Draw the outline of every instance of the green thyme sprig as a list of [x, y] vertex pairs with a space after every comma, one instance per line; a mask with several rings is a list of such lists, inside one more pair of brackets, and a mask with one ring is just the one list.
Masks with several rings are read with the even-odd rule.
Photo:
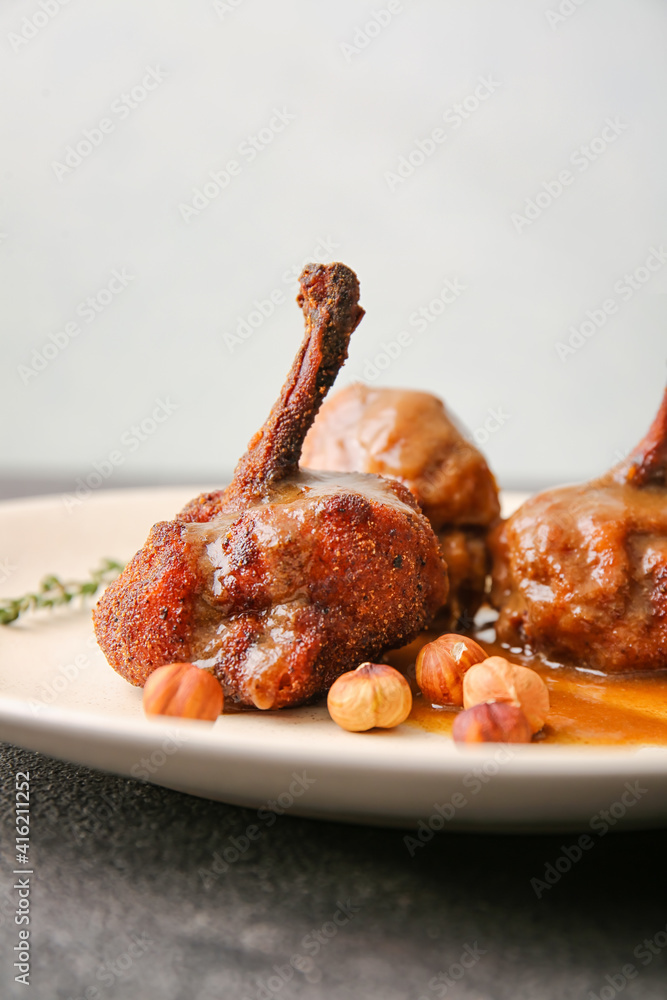
[[0, 599], [0, 625], [7, 625], [15, 621], [26, 612], [42, 608], [53, 608], [57, 606], [71, 603], [76, 598], [84, 598], [92, 596], [104, 585], [115, 579], [124, 568], [124, 564], [112, 559], [104, 558], [97, 569], [92, 571], [87, 581], [64, 581], [52, 574], [43, 578], [36, 593], [29, 593], [21, 597], [12, 599]]

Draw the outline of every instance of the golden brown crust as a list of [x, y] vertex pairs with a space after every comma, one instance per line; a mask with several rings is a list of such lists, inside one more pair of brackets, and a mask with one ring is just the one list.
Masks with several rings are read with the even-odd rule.
[[301, 466], [321, 470], [372, 473], [399, 480], [409, 488], [436, 531], [446, 526], [487, 527], [496, 521], [500, 512], [497, 484], [483, 455], [464, 435], [455, 420], [438, 397], [423, 391], [370, 386], [356, 382], [335, 393], [325, 402], [305, 440]]
[[214, 670], [231, 700], [266, 709], [298, 704], [327, 689], [337, 675], [390, 648], [410, 641], [429, 621], [448, 591], [446, 571], [433, 531], [406, 487], [372, 476], [330, 477], [299, 474], [297, 463], [303, 437], [346, 354], [349, 336], [361, 317], [356, 276], [342, 265], [311, 265], [303, 272], [300, 300], [306, 320], [306, 337], [277, 403], [261, 431], [253, 439], [227, 490], [206, 494], [189, 503], [175, 521], [155, 526], [147, 543], [98, 603], [94, 615], [97, 637], [112, 666], [133, 683], [142, 685], [155, 666], [183, 659]]
[[492, 599], [501, 612], [497, 624], [498, 637], [506, 644], [527, 646], [554, 660], [604, 672], [625, 672], [667, 669], [667, 393], [650, 431], [628, 459], [601, 478], [590, 483], [546, 491], [528, 500], [491, 538], [494, 559]]
[[181, 524], [174, 522], [158, 522], [151, 530], [146, 544], [133, 558], [119, 578], [111, 584], [93, 610], [93, 620], [98, 640], [109, 662], [131, 683], [142, 686], [153, 669], [164, 664], [186, 660], [189, 649], [189, 638], [199, 587], [197, 577], [188, 559]]
[[[276, 708], [303, 701], [327, 689], [339, 674], [381, 654], [382, 650], [409, 642], [424, 627], [446, 585], [446, 576], [418, 511], [409, 516], [352, 492], [324, 498], [309, 514], [308, 526], [313, 545], [272, 552], [270, 561], [262, 550], [233, 553], [233, 541], [227, 547], [231, 557], [229, 573], [239, 585], [229, 615], [231, 629], [217, 655], [215, 670], [227, 693], [243, 703]], [[265, 642], [265, 635], [272, 634], [277, 660], [256, 677], [248, 667], [248, 651], [255, 642]], [[256, 508], [243, 515], [243, 523], [251, 539], [265, 534], [274, 512], [266, 508]], [[280, 577], [282, 592], [275, 601], [276, 579]], [[289, 601], [289, 593], [302, 595], [300, 599]], [[282, 573], [277, 572], [273, 560], [280, 565]]]
[[375, 473], [401, 482], [410, 490], [437, 533], [448, 569], [449, 593], [447, 603], [438, 613], [437, 626], [445, 628], [470, 627], [474, 616], [484, 599], [490, 563], [485, 541], [487, 529], [498, 521], [500, 509], [496, 482], [483, 455], [465, 436], [440, 399], [429, 393], [413, 390], [368, 386], [356, 383], [339, 391], [326, 401], [305, 440], [301, 464], [314, 469]]

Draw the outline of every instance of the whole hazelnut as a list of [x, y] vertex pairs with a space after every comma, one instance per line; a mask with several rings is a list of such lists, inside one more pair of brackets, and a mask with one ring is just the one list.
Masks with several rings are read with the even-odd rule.
[[455, 742], [473, 743], [488, 742], [511, 743], [530, 743], [532, 736], [530, 724], [523, 711], [514, 705], [506, 702], [478, 704], [459, 713], [454, 722], [452, 733]]
[[549, 694], [545, 683], [537, 673], [529, 668], [511, 663], [503, 657], [493, 656], [473, 666], [465, 675], [463, 685], [463, 704], [466, 709], [482, 703], [497, 702], [507, 702], [522, 709], [534, 733], [539, 731], [545, 723], [549, 710]]
[[424, 646], [419, 653], [416, 662], [416, 679], [421, 691], [431, 704], [461, 706], [463, 702], [463, 677], [470, 667], [486, 658], [486, 653], [475, 641], [465, 636], [454, 634], [445, 634]]
[[143, 690], [143, 707], [146, 715], [161, 715], [210, 721], [214, 721], [222, 711], [224, 700], [222, 688], [219, 681], [208, 671], [197, 667], [189, 663], [176, 663], [157, 668], [149, 675]]
[[354, 670], [341, 675], [333, 684], [328, 694], [327, 705], [332, 719], [342, 728], [352, 732], [366, 731], [373, 728], [394, 728], [406, 720], [412, 708], [412, 694], [407, 679], [393, 667], [383, 664], [364, 663]]

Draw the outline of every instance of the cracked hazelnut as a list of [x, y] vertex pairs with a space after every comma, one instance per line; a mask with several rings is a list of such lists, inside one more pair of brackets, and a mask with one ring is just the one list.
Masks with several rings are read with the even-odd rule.
[[493, 656], [475, 665], [466, 673], [463, 683], [463, 704], [466, 709], [482, 703], [497, 702], [507, 702], [522, 709], [534, 734], [544, 726], [549, 710], [549, 694], [546, 684], [536, 672], [526, 667], [511, 663], [503, 657]]
[[394, 728], [406, 720], [412, 708], [412, 694], [406, 678], [394, 668], [384, 664], [364, 663], [356, 669], [340, 676], [333, 684], [328, 694], [327, 705], [331, 717], [341, 728], [355, 732], [364, 731], [374, 728]]
[[532, 738], [531, 727], [523, 711], [514, 705], [507, 702], [495, 702], [478, 704], [459, 713], [454, 722], [452, 733], [455, 742], [474, 743], [496, 742], [503, 743], [529, 743]]
[[423, 694], [431, 704], [461, 706], [463, 702], [463, 677], [471, 666], [486, 659], [486, 653], [475, 641], [465, 636], [454, 634], [445, 634], [424, 646], [418, 655], [416, 662], [416, 680]]
[[148, 677], [143, 690], [143, 705], [146, 715], [162, 715], [210, 721], [214, 721], [222, 711], [224, 700], [222, 688], [217, 678], [208, 671], [197, 667], [189, 663], [176, 663], [157, 668]]

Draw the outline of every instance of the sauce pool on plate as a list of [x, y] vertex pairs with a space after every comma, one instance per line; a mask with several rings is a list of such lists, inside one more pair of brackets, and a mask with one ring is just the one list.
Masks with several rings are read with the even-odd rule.
[[[490, 656], [498, 655], [531, 668], [541, 675], [549, 689], [551, 707], [547, 723], [533, 741], [554, 744], [629, 745], [667, 745], [667, 672], [638, 676], [605, 676], [574, 668], [549, 664], [539, 657], [513, 652], [487, 638], [493, 631], [486, 627], [481, 633], [475, 633], [474, 638]], [[450, 735], [458, 709], [431, 705], [417, 692], [408, 722], [428, 731]], [[420, 648], [440, 633], [425, 633], [408, 646], [388, 654], [387, 661], [414, 679], [414, 661]]]

